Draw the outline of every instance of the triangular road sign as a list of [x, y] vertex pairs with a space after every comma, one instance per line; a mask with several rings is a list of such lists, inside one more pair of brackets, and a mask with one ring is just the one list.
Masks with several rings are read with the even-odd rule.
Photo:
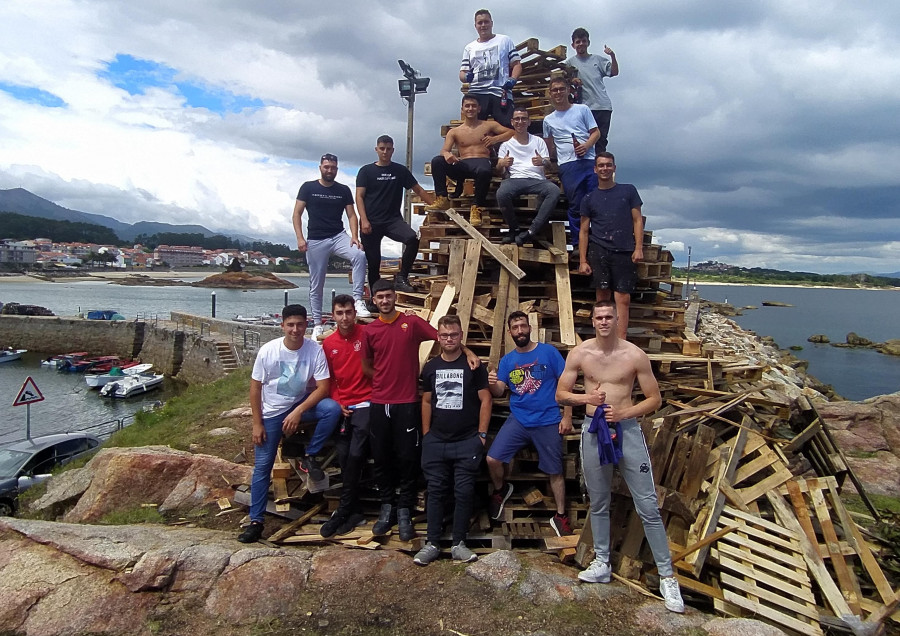
[[24, 383], [17, 396], [12, 406], [17, 406], [26, 405], [44, 400], [45, 399], [41, 392], [36, 385], [32, 378], [29, 376]]

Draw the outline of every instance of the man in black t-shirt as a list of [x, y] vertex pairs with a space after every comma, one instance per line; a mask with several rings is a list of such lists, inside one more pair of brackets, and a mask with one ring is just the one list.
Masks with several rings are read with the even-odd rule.
[[464, 543], [471, 518], [477, 473], [482, 460], [491, 413], [492, 399], [488, 386], [486, 368], [482, 365], [472, 371], [462, 350], [462, 331], [460, 319], [453, 314], [441, 318], [438, 323], [438, 338], [442, 354], [426, 362], [421, 375], [424, 393], [422, 400], [422, 469], [427, 482], [426, 514], [427, 518], [427, 544], [413, 557], [416, 564], [427, 565], [440, 556], [439, 540], [443, 529], [444, 505], [451, 495], [451, 487], [455, 497], [451, 549], [453, 559], [460, 562], [474, 561], [478, 558]]
[[375, 163], [363, 166], [358, 172], [356, 184], [356, 201], [359, 213], [363, 247], [368, 264], [368, 277], [370, 289], [380, 277], [381, 251], [382, 238], [387, 237], [403, 244], [404, 248], [401, 263], [400, 272], [395, 278], [394, 286], [396, 291], [409, 292], [415, 291], [408, 280], [419, 246], [418, 234], [403, 220], [400, 212], [404, 190], [411, 189], [428, 204], [434, 203], [434, 197], [423, 189], [406, 167], [391, 160], [395, 144], [390, 136], [382, 135], [377, 140], [375, 149], [378, 159]]
[[[322, 156], [320, 162], [320, 179], [303, 183], [299, 190], [292, 217], [299, 252], [305, 252], [309, 271], [309, 300], [313, 329], [313, 338], [317, 340], [322, 336], [324, 330], [321, 320], [324, 284], [329, 258], [334, 254], [349, 261], [352, 267], [353, 295], [358, 316], [367, 317], [371, 315], [362, 298], [365, 282], [365, 257], [358, 238], [358, 222], [353, 202], [353, 197], [349, 187], [335, 181], [338, 168], [338, 161], [335, 155], [329, 153]], [[304, 239], [302, 216], [308, 210], [307, 235]], [[349, 237], [344, 230], [343, 217], [345, 213], [348, 219], [350, 232]]]

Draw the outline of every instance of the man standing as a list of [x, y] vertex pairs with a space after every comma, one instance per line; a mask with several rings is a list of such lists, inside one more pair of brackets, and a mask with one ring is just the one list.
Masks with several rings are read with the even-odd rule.
[[[299, 251], [306, 253], [309, 270], [309, 299], [313, 321], [313, 338], [317, 340], [324, 333], [321, 321], [323, 293], [329, 258], [333, 253], [349, 261], [352, 267], [353, 294], [358, 315], [365, 317], [371, 316], [362, 298], [365, 284], [366, 261], [358, 236], [358, 223], [351, 192], [348, 186], [335, 182], [339, 162], [335, 155], [329, 153], [322, 156], [320, 162], [320, 179], [303, 183], [297, 195], [292, 218]], [[308, 239], [303, 236], [302, 217], [307, 208], [309, 212]], [[345, 212], [349, 222], [350, 237], [344, 232], [343, 217]]]
[[[462, 99], [462, 113], [464, 120], [461, 125], [450, 130], [447, 134], [440, 154], [432, 158], [431, 167], [434, 184], [436, 199], [433, 205], [427, 206], [425, 210], [446, 210], [451, 207], [446, 180], [448, 176], [456, 180], [473, 178], [475, 204], [471, 207], [469, 222], [474, 226], [481, 225], [481, 216], [486, 203], [492, 176], [492, 168], [490, 160], [490, 147], [511, 138], [515, 131], [504, 127], [495, 121], [482, 121], [478, 117], [480, 107], [478, 99], [473, 94], [465, 94]], [[455, 144], [460, 156], [454, 155], [452, 151]]]
[[[610, 556], [610, 524], [609, 513], [613, 466], [615, 462], [630, 491], [660, 575], [660, 590], [668, 610], [681, 613], [685, 609], [674, 573], [666, 532], [661, 519], [649, 456], [638, 418], [654, 412], [661, 404], [660, 391], [647, 355], [635, 345], [619, 338], [616, 328], [616, 305], [610, 301], [598, 301], [592, 308], [592, 322], [596, 337], [585, 341], [570, 352], [557, 391], [558, 402], [569, 406], [586, 405], [586, 416], [582, 428], [581, 459], [585, 481], [591, 501], [590, 516], [596, 559], [578, 576], [581, 581], [608, 583], [611, 577]], [[572, 391], [579, 372], [583, 373], [585, 394], [577, 394]], [[644, 399], [634, 404], [631, 393], [636, 379]], [[612, 443], [608, 423], [615, 423], [617, 441]]]
[[468, 92], [476, 96], [480, 105], [480, 119], [487, 119], [489, 115], [497, 122], [509, 129], [513, 103], [511, 91], [522, 71], [520, 56], [509, 36], [493, 33], [492, 16], [488, 10], [482, 9], [475, 13], [475, 29], [479, 37], [465, 47], [459, 73], [460, 82], [469, 84]]
[[391, 160], [394, 150], [394, 140], [386, 134], [377, 138], [375, 150], [378, 160], [374, 163], [365, 165], [358, 171], [356, 183], [356, 201], [359, 213], [362, 243], [368, 264], [368, 278], [370, 290], [380, 278], [381, 242], [385, 236], [404, 245], [399, 275], [395, 276], [394, 285], [396, 290], [404, 292], [415, 292], [408, 279], [419, 248], [419, 239], [416, 233], [402, 218], [401, 211], [404, 190], [411, 189], [428, 204], [434, 203], [433, 195], [425, 191], [406, 167]]
[[587, 53], [590, 43], [589, 34], [585, 28], [576, 28], [572, 35], [572, 45], [576, 52], [575, 56], [568, 58], [565, 63], [575, 68], [579, 75], [572, 82], [582, 87], [582, 103], [589, 107], [599, 130], [600, 136], [595, 146], [596, 154], [606, 151], [612, 111], [612, 104], [603, 82], [603, 77], [615, 77], [620, 73], [616, 55], [610, 47], [604, 45], [604, 52], [608, 57]]
[[[515, 135], [500, 146], [497, 166], [507, 172], [509, 177], [501, 182], [496, 194], [499, 207], [509, 229], [509, 234], [501, 240], [501, 244], [509, 244], [514, 242], [519, 246], [531, 241], [548, 221], [561, 195], [559, 188], [545, 178], [544, 169], [549, 162], [549, 152], [543, 139], [528, 133], [530, 119], [527, 109], [518, 107], [513, 112], [512, 122]], [[537, 194], [539, 203], [536, 216], [527, 230], [518, 234], [518, 222], [513, 206], [513, 198], [525, 194]]]
[[[381, 279], [372, 288], [373, 300], [379, 311], [377, 319], [366, 326], [362, 346], [363, 370], [372, 380], [370, 423], [372, 452], [376, 482], [382, 500], [380, 514], [371, 532], [376, 535], [386, 535], [397, 522], [400, 540], [407, 541], [416, 536], [410, 516], [417, 499], [416, 483], [420, 468], [420, 436], [421, 420], [418, 387], [419, 364], [418, 360], [419, 344], [437, 339], [437, 330], [419, 316], [400, 313], [396, 308], [396, 293], [390, 280]], [[478, 357], [464, 349], [472, 369], [480, 364]]]
[[582, 104], [571, 104], [568, 99], [569, 89], [569, 81], [562, 78], [553, 78], [549, 85], [550, 100], [554, 110], [543, 120], [543, 134], [551, 154], [557, 156], [560, 179], [569, 204], [568, 215], [573, 245], [577, 245], [579, 240], [580, 208], [582, 197], [596, 187], [596, 178], [593, 167], [593, 162], [595, 155], [594, 146], [599, 136], [598, 128], [588, 107]]
[[332, 312], [338, 329], [323, 340], [322, 346], [331, 376], [331, 398], [340, 406], [343, 417], [336, 444], [343, 482], [338, 508], [322, 526], [319, 533], [324, 537], [346, 534], [364, 521], [364, 516], [358, 511], [358, 486], [369, 447], [369, 421], [370, 415], [371, 381], [362, 371], [362, 356], [363, 326], [356, 323], [357, 314], [352, 296], [341, 294], [334, 297], [332, 304]]
[[561, 435], [572, 432], [572, 408], [566, 407], [561, 418], [555, 395], [558, 379], [564, 368], [564, 361], [560, 353], [551, 345], [531, 341], [531, 328], [526, 313], [514, 310], [507, 319], [508, 329], [516, 348], [501, 359], [498, 371], [489, 372], [488, 383], [492, 396], [499, 398], [510, 388], [510, 415], [493, 441], [487, 456], [487, 463], [494, 490], [491, 497], [489, 513], [492, 519], [499, 519], [506, 502], [513, 492], [513, 485], [505, 480], [506, 466], [519, 450], [531, 442], [537, 450], [539, 458], [538, 469], [548, 475], [557, 511], [550, 524], [559, 536], [572, 534], [570, 523], [565, 511], [565, 483], [563, 471], [563, 452]]
[[422, 468], [427, 484], [427, 542], [414, 558], [415, 563], [424, 566], [437, 559], [440, 553], [439, 541], [442, 534], [445, 504], [453, 494], [455, 502], [451, 540], [451, 556], [458, 562], [476, 561], [477, 557], [465, 544], [472, 511], [476, 480], [482, 457], [491, 415], [492, 401], [487, 382], [487, 373], [483, 365], [473, 370], [469, 368], [461, 347], [463, 333], [459, 316], [448, 315], [440, 318], [438, 324], [438, 338], [442, 353], [426, 363], [421, 375], [423, 389], [422, 406]]
[[630, 184], [616, 184], [615, 179], [615, 159], [612, 153], [602, 152], [596, 156], [595, 170], [598, 180], [598, 187], [582, 199], [579, 251], [580, 263], [579, 274], [593, 274], [597, 300], [609, 300], [614, 295], [618, 318], [618, 337], [624, 340], [627, 335], [631, 294], [634, 290], [637, 280], [637, 264], [643, 257], [643, 234], [642, 201], [635, 187]]
[[328, 367], [322, 349], [317, 343], [304, 338], [307, 325], [307, 313], [303, 305], [286, 305], [282, 311], [282, 330], [285, 337], [267, 342], [258, 351], [252, 372], [250, 384], [250, 403], [252, 415], [252, 437], [254, 445], [254, 467], [251, 485], [250, 523], [238, 537], [240, 542], [253, 543], [260, 539], [264, 528], [263, 521], [271, 473], [281, 437], [293, 435], [301, 422], [316, 422], [314, 432], [301, 461], [301, 469], [308, 473], [311, 480], [320, 481], [325, 477], [315, 458], [336, 427], [341, 411], [340, 406], [328, 397], [330, 386]]

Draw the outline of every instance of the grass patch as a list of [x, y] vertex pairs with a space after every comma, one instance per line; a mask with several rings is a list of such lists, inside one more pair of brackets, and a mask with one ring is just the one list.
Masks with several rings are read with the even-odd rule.
[[232, 409], [248, 401], [251, 368], [243, 367], [210, 384], [192, 386], [180, 395], [166, 402], [158, 411], [137, 413], [133, 424], [113, 434], [104, 446], [109, 447], [137, 447], [151, 445], [164, 445], [181, 450], [188, 450], [190, 444], [202, 439], [208, 429], [219, 425], [218, 414], [224, 410]]
[[166, 520], [156, 507], [145, 507], [139, 505], [135, 507], [111, 511], [99, 519], [98, 524], [103, 525], [117, 525], [150, 524], [164, 524]]

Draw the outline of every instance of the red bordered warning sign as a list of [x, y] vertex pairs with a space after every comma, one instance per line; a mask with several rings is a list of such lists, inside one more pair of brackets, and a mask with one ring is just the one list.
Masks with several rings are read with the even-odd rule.
[[36, 385], [32, 378], [29, 376], [25, 381], [16, 398], [12, 406], [17, 406], [26, 405], [42, 401], [45, 399], [41, 392]]

